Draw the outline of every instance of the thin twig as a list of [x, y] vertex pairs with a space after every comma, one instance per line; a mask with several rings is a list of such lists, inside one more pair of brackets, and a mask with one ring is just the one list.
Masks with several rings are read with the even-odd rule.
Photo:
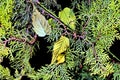
[[48, 12], [43, 9], [43, 13], [44, 11], [43, 16], [44, 14], [45, 13], [56, 21], [61, 25], [63, 26], [66, 31], [66, 27], [68, 27], [60, 20]]
[[120, 59], [116, 57], [113, 53], [108, 50], [107, 51], [108, 53], [113, 56], [116, 60], [120, 61]]
[[88, 24], [90, 20], [89, 16], [87, 20], [85, 23], [82, 28], [82, 35], [81, 33], [82, 36], [85, 35], [85, 29]]
[[31, 45], [34, 44], [37, 38], [37, 35], [34, 35], [34, 38], [30, 41], [26, 41], [26, 39], [24, 38], [21, 39], [21, 38], [12, 37], [4, 41], [3, 42], [6, 47], [7, 43], [11, 42], [9, 41], [14, 41], [23, 42], [27, 43]]
[[97, 53], [95, 47], [95, 43], [92, 43], [93, 54], [96, 60], [97, 62], [98, 60]]
[[88, 0], [88, 4], [89, 6], [91, 1], [89, 0]]

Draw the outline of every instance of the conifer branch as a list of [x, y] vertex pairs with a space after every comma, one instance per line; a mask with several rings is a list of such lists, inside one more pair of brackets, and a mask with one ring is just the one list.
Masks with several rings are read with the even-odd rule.
[[95, 48], [95, 43], [92, 43], [93, 54], [96, 60], [96, 62], [103, 71], [105, 71], [105, 70], [102, 66], [100, 61], [99, 63], [99, 60], [96, 49]]

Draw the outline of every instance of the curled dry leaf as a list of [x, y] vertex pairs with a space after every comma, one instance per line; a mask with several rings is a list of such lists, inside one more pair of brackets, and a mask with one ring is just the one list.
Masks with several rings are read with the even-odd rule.
[[65, 54], [59, 54], [57, 58], [57, 64], [63, 63], [65, 60]]
[[54, 43], [53, 49], [52, 58], [51, 64], [55, 63], [57, 60], [57, 64], [63, 63], [65, 60], [65, 54], [61, 54], [64, 53], [66, 51], [69, 46], [70, 42], [69, 44], [69, 39], [67, 37], [63, 36], [62, 35], [58, 41]]

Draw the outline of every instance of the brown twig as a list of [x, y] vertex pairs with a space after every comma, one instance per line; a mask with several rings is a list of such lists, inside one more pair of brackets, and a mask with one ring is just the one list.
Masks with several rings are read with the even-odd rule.
[[27, 42], [31, 45], [35, 43], [37, 39], [37, 34], [35, 34], [33, 39], [31, 41]]
[[87, 21], [85, 23], [82, 28], [82, 31], [81, 36], [86, 35], [85, 30], [85, 29], [88, 24], [90, 20], [90, 17], [88, 17]]
[[21, 38], [12, 37], [4, 41], [3, 42], [6, 47], [6, 45], [7, 43], [11, 41], [13, 41], [24, 42], [31, 45], [34, 44], [37, 38], [37, 35], [34, 35], [34, 38], [30, 41], [28, 41], [24, 38], [21, 39]]
[[88, 0], [88, 4], [89, 6], [91, 1], [89, 0]]

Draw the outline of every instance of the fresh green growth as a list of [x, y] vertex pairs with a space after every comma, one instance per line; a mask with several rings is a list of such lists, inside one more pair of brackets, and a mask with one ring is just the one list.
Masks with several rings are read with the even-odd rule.
[[1, 0], [0, 3], [0, 37], [1, 37], [5, 36], [6, 32], [11, 28], [11, 24], [10, 20], [12, 13], [13, 5], [14, 1], [12, 0]]

